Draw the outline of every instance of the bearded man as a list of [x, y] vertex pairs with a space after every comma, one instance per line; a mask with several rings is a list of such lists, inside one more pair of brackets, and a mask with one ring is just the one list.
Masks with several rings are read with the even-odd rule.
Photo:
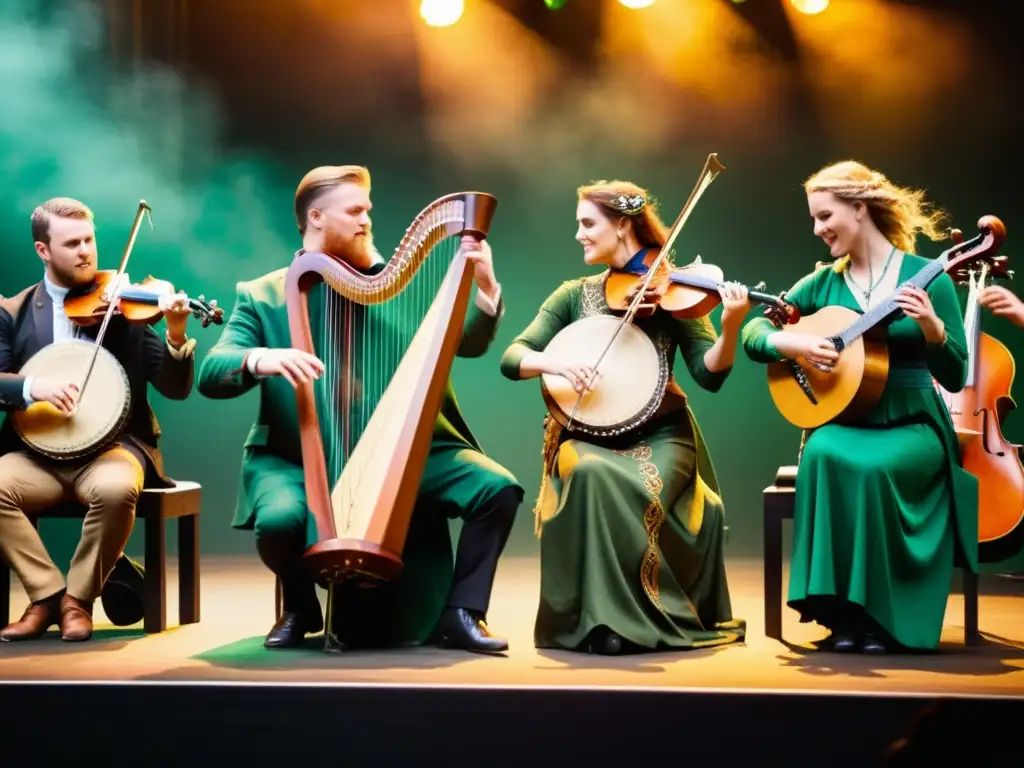
[[[487, 630], [486, 618], [496, 567], [524, 492], [510, 472], [486, 456], [461, 415], [449, 380], [434, 432], [403, 554], [405, 568], [397, 581], [372, 589], [349, 590], [335, 586], [334, 627], [328, 627], [340, 647], [382, 647], [434, 641], [443, 646], [478, 652], [504, 652], [509, 643]], [[295, 386], [324, 374], [324, 362], [291, 346], [285, 294], [286, 267], [237, 285], [237, 300], [221, 337], [200, 367], [198, 390], [209, 398], [235, 398], [259, 386], [259, 413], [244, 445], [240, 484], [233, 528], [253, 530], [257, 554], [282, 585], [283, 609], [265, 639], [265, 648], [299, 647], [307, 634], [322, 631], [324, 621], [314, 581], [302, 564], [303, 552], [316, 541], [316, 526], [306, 499]], [[303, 247], [294, 256], [310, 252], [326, 253], [369, 275], [385, 266], [371, 242], [370, 172], [362, 166], [322, 166], [309, 171], [297, 187], [293, 206]], [[488, 351], [504, 309], [488, 243], [466, 236], [461, 244], [473, 266], [477, 293], [466, 319], [457, 356], [478, 357]], [[459, 516], [464, 522], [453, 565], [447, 519]]]

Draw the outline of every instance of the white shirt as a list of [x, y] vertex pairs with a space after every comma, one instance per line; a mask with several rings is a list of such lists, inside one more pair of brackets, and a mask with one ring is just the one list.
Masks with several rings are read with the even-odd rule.
[[[498, 284], [494, 299], [481, 292], [477, 287], [475, 298], [475, 302], [478, 307], [489, 316], [493, 317], [497, 315], [498, 308], [501, 294], [501, 286]], [[246, 366], [250, 374], [257, 376], [256, 369], [257, 362], [269, 348], [261, 347], [250, 350], [246, 362]], [[502, 307], [502, 314], [504, 314], [504, 307]]]
[[[53, 342], [58, 342], [72, 340], [79, 337], [79, 328], [68, 318], [64, 309], [64, 301], [70, 289], [56, 285], [44, 274], [44, 288], [51, 299], [53, 308], [52, 321]], [[193, 341], [186, 338], [186, 342], [180, 349], [176, 349], [170, 344], [169, 337], [167, 341], [170, 353], [177, 360], [181, 360], [191, 352], [195, 345]], [[22, 392], [26, 408], [34, 402], [30, 395], [33, 382], [33, 377], [26, 377]], [[124, 276], [124, 284], [130, 284], [126, 276]]]

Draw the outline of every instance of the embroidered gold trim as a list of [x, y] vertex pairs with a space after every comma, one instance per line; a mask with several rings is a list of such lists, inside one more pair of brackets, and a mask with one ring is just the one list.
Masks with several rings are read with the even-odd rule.
[[600, 275], [595, 278], [583, 279], [581, 287], [580, 310], [579, 315], [581, 319], [595, 315], [607, 313], [608, 307], [604, 297], [603, 286], [603, 280]]
[[648, 544], [641, 563], [640, 575], [642, 588], [655, 606], [664, 613], [665, 609], [660, 599], [659, 586], [660, 567], [659, 542], [660, 530], [666, 519], [666, 514], [659, 495], [664, 486], [657, 466], [650, 461], [653, 451], [648, 442], [644, 441], [629, 451], [613, 450], [618, 454], [632, 459], [637, 462], [642, 482], [653, 498], [644, 513], [643, 521], [648, 540]]

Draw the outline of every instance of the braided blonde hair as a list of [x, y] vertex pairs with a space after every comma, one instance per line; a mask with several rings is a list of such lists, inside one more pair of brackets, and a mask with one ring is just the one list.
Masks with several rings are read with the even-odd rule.
[[[853, 160], [846, 160], [825, 167], [806, 180], [803, 187], [807, 193], [822, 191], [831, 193], [845, 202], [863, 201], [873, 222], [890, 243], [906, 253], [915, 253], [917, 233], [922, 233], [934, 242], [947, 238], [947, 230], [942, 226], [946, 216], [945, 212], [935, 209], [925, 198], [924, 192], [895, 185], [883, 174]], [[832, 267], [840, 272], [848, 266], [850, 257], [843, 257]]]

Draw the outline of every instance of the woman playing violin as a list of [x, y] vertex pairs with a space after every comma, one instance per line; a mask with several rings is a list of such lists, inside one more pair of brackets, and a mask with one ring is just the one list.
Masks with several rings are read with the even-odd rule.
[[[977, 562], [977, 481], [959, 466], [959, 446], [951, 419], [931, 377], [948, 391], [960, 391], [966, 382], [967, 358], [965, 331], [952, 279], [944, 272], [925, 291], [909, 285], [899, 289], [898, 304], [904, 314], [888, 326], [886, 336], [890, 368], [884, 392], [875, 407], [855, 425], [826, 424], [805, 436], [796, 483], [794, 540], [788, 600], [804, 621], [814, 621], [831, 630], [830, 645], [837, 651], [884, 652], [888, 649], [934, 649], [939, 641], [957, 543], [970, 566]], [[822, 169], [804, 183], [815, 234], [826, 243], [835, 262], [802, 278], [786, 296], [804, 316], [833, 304], [864, 313], [886, 299], [929, 261], [913, 254], [917, 232], [941, 240], [940, 213], [930, 211], [921, 193], [895, 185], [881, 173], [849, 160]], [[750, 358], [763, 363], [792, 358], [829, 371], [838, 355], [829, 340], [777, 330], [764, 318], [752, 320], [743, 331], [744, 348]]]
[[[541, 536], [541, 598], [535, 629], [535, 646], [605, 653], [662, 648], [686, 649], [732, 643], [744, 638], [744, 622], [733, 620], [723, 557], [725, 527], [724, 510], [714, 470], [685, 396], [673, 377], [669, 379], [661, 406], [644, 425], [610, 439], [597, 439], [547, 419], [542, 487], [536, 510], [538, 532]], [[513, 381], [548, 374], [562, 376], [581, 390], [588, 384], [597, 391], [602, 383], [592, 367], [596, 360], [561, 358], [544, 353], [546, 346], [561, 329], [583, 317], [610, 313], [604, 290], [606, 276], [633, 263], [642, 264], [648, 250], [661, 248], [668, 234], [646, 192], [630, 182], [602, 182], [578, 189], [577, 234], [587, 264], [607, 265], [605, 273], [564, 282], [542, 305], [537, 316], [502, 355], [501, 372]], [[698, 385], [712, 392], [719, 390], [730, 373], [742, 323], [749, 306], [746, 288], [733, 283], [722, 287], [722, 334], [718, 337], [707, 317], [679, 321], [663, 310], [635, 322], [672, 366], [677, 349]]]

